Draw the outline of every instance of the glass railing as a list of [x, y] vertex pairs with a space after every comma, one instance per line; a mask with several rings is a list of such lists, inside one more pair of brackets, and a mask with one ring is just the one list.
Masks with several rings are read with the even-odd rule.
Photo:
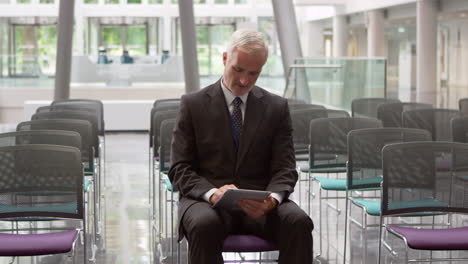
[[290, 67], [287, 81], [284, 96], [288, 98], [294, 98], [315, 104], [321, 104], [331, 108], [343, 109], [349, 111], [351, 107], [351, 102], [354, 98], [367, 97], [386, 97], [386, 58], [300, 58], [295, 60], [295, 64]]

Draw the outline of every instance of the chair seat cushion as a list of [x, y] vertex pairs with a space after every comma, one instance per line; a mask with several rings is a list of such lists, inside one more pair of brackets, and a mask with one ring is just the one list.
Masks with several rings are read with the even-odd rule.
[[224, 241], [223, 248], [223, 252], [261, 252], [278, 250], [275, 244], [271, 242], [254, 235], [229, 235]]
[[[350, 198], [353, 203], [361, 207], [365, 210], [367, 214], [374, 216], [380, 216], [381, 208], [381, 200], [368, 200], [364, 199]], [[432, 206], [437, 207], [442, 206], [446, 206], [446, 204], [436, 200], [430, 199], [423, 199], [421, 200], [417, 200], [401, 202], [396, 202], [392, 204], [398, 208], [402, 208], [423, 207], [428, 207]], [[418, 213], [412, 214], [406, 216], [419, 216], [438, 215], [438, 213], [434, 214], [435, 213]], [[390, 207], [393, 205], [391, 204], [388, 206]]]
[[394, 232], [402, 237], [406, 238], [409, 247], [413, 249], [428, 250], [468, 250], [468, 227], [441, 229], [424, 229], [398, 226], [394, 225], [391, 225], [386, 228], [391, 232]]
[[339, 179], [323, 177], [314, 177], [314, 179], [320, 183], [320, 187], [325, 190], [345, 191], [347, 187], [347, 184], [346, 179]]
[[39, 234], [0, 234], [0, 256], [25, 256], [44, 255], [66, 253], [71, 251], [73, 247], [73, 244], [79, 232], [78, 230], [69, 230], [69, 231]]

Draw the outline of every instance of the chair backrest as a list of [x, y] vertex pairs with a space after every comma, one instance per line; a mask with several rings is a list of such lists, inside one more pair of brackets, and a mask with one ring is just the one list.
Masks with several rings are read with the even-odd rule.
[[165, 120], [170, 119], [175, 119], [178, 113], [178, 110], [169, 110], [167, 111], [157, 111], [153, 117], [152, 125], [153, 127], [153, 134], [149, 136], [152, 138], [152, 139], [154, 151], [153, 150], [154, 157], [158, 157], [159, 155], [157, 150], [159, 149], [161, 140], [160, 135], [162, 122]]
[[0, 147], [22, 145], [37, 144], [60, 145], [74, 147], [80, 149], [81, 147], [81, 138], [80, 134], [74, 131], [50, 130], [32, 130], [30, 131], [20, 131], [5, 133], [0, 134]]
[[299, 104], [307, 104], [306, 101], [300, 99], [294, 98], [287, 98], [288, 104], [288, 105]]
[[96, 115], [98, 119], [98, 125], [99, 135], [103, 136], [105, 132], [104, 111], [103, 103], [99, 100], [85, 99], [68, 99], [66, 100], [61, 100], [53, 101], [51, 105], [52, 111], [61, 110], [76, 110], [87, 111], [92, 113]]
[[169, 169], [171, 164], [170, 161], [171, 148], [172, 136], [176, 121], [175, 119], [166, 119], [162, 121], [160, 131], [160, 135], [161, 139], [159, 151], [159, 168], [160, 172], [167, 172]]
[[293, 130], [293, 139], [295, 150], [298, 151], [306, 150], [309, 143], [309, 131], [310, 121], [318, 118], [337, 117], [349, 117], [349, 114], [345, 111], [338, 110], [320, 109], [308, 108], [310, 109], [302, 109], [294, 110], [290, 111]]
[[47, 106], [41, 106], [36, 109], [36, 113], [47, 112], [51, 111], [51, 106], [49, 105], [45, 105]]
[[315, 156], [318, 154], [332, 154], [340, 156], [345, 159], [343, 162], [345, 162], [347, 158], [347, 136], [349, 132], [356, 129], [369, 128], [376, 128], [381, 127], [381, 121], [376, 119], [368, 118], [357, 118], [321, 118], [315, 119], [310, 122], [309, 139], [310, 144], [309, 153], [310, 168], [315, 167]]
[[452, 138], [454, 142], [468, 143], [468, 116], [458, 116], [460, 117], [456, 117], [452, 118], [451, 122], [452, 134]]
[[460, 112], [462, 112], [464, 114], [468, 114], [468, 98], [463, 98], [459, 100], [459, 108]]
[[153, 105], [153, 107], [151, 110], [150, 119], [149, 144], [150, 148], [153, 147], [153, 142], [154, 126], [153, 122], [155, 113], [157, 112], [168, 111], [178, 111], [179, 109], [180, 103], [180, 99], [163, 99], [161, 100], [156, 100]]
[[31, 217], [43, 217], [64, 218], [83, 219], [83, 176], [80, 150], [69, 146], [47, 145], [31, 145], [0, 147], [0, 218]]
[[382, 148], [386, 145], [396, 143], [418, 141], [431, 141], [431, 135], [427, 130], [404, 128], [370, 128], [366, 129], [361, 129], [350, 131], [347, 138], [348, 150], [347, 175], [347, 186], [348, 190], [362, 189], [367, 188], [379, 188], [382, 177], [382, 156], [381, 158]]
[[404, 111], [402, 115], [402, 121], [403, 127], [425, 129], [432, 133], [432, 139], [435, 141], [452, 141], [451, 123], [451, 119], [460, 115], [461, 114], [459, 111], [451, 109], [437, 109], [418, 109], [414, 110]]
[[99, 139], [98, 120], [97, 116], [91, 113], [86, 111], [74, 110], [73, 111], [69, 110], [59, 110], [55, 111], [39, 113], [34, 114], [31, 118], [31, 120], [55, 119], [66, 119], [85, 120], [90, 122], [92, 126], [93, 133], [92, 133], [94, 149], [95, 149], [95, 157], [99, 157]]
[[88, 163], [87, 168], [93, 168], [93, 147], [94, 145], [92, 125], [89, 121], [82, 120], [64, 119], [45, 119], [43, 120], [37, 120], [22, 122], [17, 126], [17, 131], [42, 130], [57, 130], [74, 131], [80, 134], [81, 140], [81, 152], [83, 161]]
[[161, 99], [155, 100], [153, 104], [153, 108], [158, 109], [165, 109], [167, 108], [178, 109], [180, 104], [180, 99], [178, 98], [173, 98], [169, 99]]
[[383, 163], [383, 176], [381, 208], [381, 215], [411, 214], [419, 212], [459, 212], [468, 213], [468, 204], [462, 199], [466, 188], [459, 188], [468, 174], [468, 144], [445, 142], [411, 142], [392, 144], [385, 146], [382, 153]]
[[311, 104], [303, 103], [305, 104], [299, 103], [295, 103], [297, 104], [289, 104], [288, 106], [290, 111], [305, 109], [327, 109], [324, 106], [315, 104]]
[[356, 98], [358, 99], [353, 99], [351, 105], [352, 117], [364, 117], [377, 118], [377, 110], [380, 104], [387, 103], [392, 103], [401, 102], [397, 99], [383, 98]]
[[406, 103], [398, 102], [395, 103], [383, 103], [378, 106], [377, 111], [377, 118], [382, 121], [384, 127], [402, 127], [402, 115], [403, 111], [418, 109], [428, 109], [433, 107], [429, 104], [410, 102], [404, 102]]

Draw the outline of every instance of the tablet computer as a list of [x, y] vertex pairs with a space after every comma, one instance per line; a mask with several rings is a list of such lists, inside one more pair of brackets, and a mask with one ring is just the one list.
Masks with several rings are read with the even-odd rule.
[[228, 189], [223, 195], [212, 207], [215, 208], [221, 208], [231, 210], [238, 210], [240, 209], [237, 204], [239, 200], [245, 199], [264, 200], [272, 193], [268, 191], [263, 191], [243, 189]]

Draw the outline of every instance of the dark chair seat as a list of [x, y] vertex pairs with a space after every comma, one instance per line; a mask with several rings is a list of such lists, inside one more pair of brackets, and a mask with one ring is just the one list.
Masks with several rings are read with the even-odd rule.
[[278, 250], [275, 244], [271, 242], [254, 235], [229, 235], [224, 241], [223, 248], [223, 252], [258, 252], [273, 251]]
[[41, 234], [0, 234], [0, 256], [21, 256], [44, 255], [66, 253], [71, 251], [79, 232], [78, 230], [71, 230], [67, 231]]
[[432, 250], [468, 250], [468, 227], [441, 229], [421, 229], [408, 227], [396, 226], [390, 225], [392, 226], [388, 226], [389, 231], [393, 232], [406, 239], [409, 247], [413, 249]]

